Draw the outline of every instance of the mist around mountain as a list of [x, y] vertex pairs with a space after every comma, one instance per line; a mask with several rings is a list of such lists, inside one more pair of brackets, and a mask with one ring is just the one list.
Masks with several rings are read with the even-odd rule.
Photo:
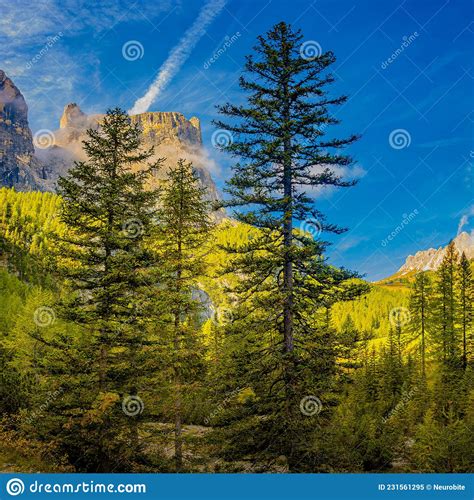
[[[0, 70], [0, 185], [14, 188], [21, 191], [34, 190], [55, 192], [58, 176], [64, 176], [76, 161], [85, 159], [82, 142], [85, 138], [87, 128], [97, 129], [103, 114], [86, 115], [75, 102], [66, 104], [57, 130], [40, 130], [33, 136], [28, 124], [28, 106], [21, 92], [4, 71]], [[160, 181], [166, 178], [167, 170], [181, 158], [191, 161], [198, 176], [210, 200], [216, 201], [220, 198], [217, 189], [209, 171], [209, 165], [214, 163], [203, 147], [199, 118], [192, 117], [188, 120], [179, 112], [147, 112], [131, 116], [132, 124], [138, 124], [143, 133], [143, 148], [153, 147], [155, 151], [154, 159], [166, 157], [163, 168], [158, 171], [152, 185], [159, 185]]]

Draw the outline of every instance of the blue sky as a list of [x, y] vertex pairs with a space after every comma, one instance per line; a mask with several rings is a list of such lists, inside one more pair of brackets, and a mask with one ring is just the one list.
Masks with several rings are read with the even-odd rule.
[[[244, 98], [236, 83], [246, 54], [250, 53], [256, 38], [282, 19], [303, 30], [305, 40], [336, 53], [334, 93], [346, 93], [351, 98], [336, 114], [343, 121], [333, 132], [335, 136], [353, 132], [362, 133], [362, 139], [349, 150], [358, 162], [348, 174], [359, 178], [359, 184], [352, 189], [317, 193], [318, 206], [331, 221], [350, 228], [346, 234], [334, 238], [329, 253], [331, 262], [354, 269], [374, 280], [390, 275], [400, 267], [407, 255], [421, 249], [443, 245], [456, 235], [460, 220], [467, 221], [462, 230], [472, 231], [474, 223], [472, 160], [474, 156], [473, 127], [473, 4], [465, 0], [416, 0], [378, 2], [371, 0], [271, 0], [214, 0], [205, 30], [197, 35], [173, 69], [169, 81], [149, 109], [157, 111], [177, 111], [201, 118], [204, 145], [221, 168], [213, 174], [221, 188], [232, 161], [211, 145], [216, 104], [228, 101], [239, 102]], [[0, 65], [15, 82], [28, 100], [31, 129], [56, 129], [65, 103], [77, 102], [86, 113], [103, 112], [107, 107], [119, 105], [129, 110], [138, 98], [143, 96], [169, 54], [181, 41], [208, 2], [189, 0], [128, 1], [112, 0], [105, 2], [40, 0], [33, 8], [29, 2], [0, 0]], [[139, 58], [123, 56], [125, 44], [138, 47]], [[234, 37], [224, 54], [209, 65], [213, 53]]]

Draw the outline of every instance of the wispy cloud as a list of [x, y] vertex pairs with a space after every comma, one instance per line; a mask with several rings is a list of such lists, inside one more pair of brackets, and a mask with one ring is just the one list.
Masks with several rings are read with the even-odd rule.
[[[10, 2], [0, 0], [0, 66], [14, 82], [24, 95], [30, 109], [30, 120], [34, 128], [51, 128], [60, 115], [65, 104], [72, 100], [80, 102], [92, 94], [100, 95], [100, 40], [118, 24], [145, 20], [152, 21], [164, 12], [176, 8], [176, 0], [156, 0], [152, 2], [136, 2], [125, 0], [116, 0], [101, 2], [92, 2], [88, 0], [38, 0], [32, 8], [30, 0], [18, 0]], [[81, 51], [76, 50], [80, 39]]]
[[138, 99], [129, 111], [129, 114], [136, 114], [146, 112], [155, 100], [177, 73], [188, 58], [196, 45], [205, 33], [207, 28], [224, 7], [227, 0], [210, 0], [204, 5], [197, 18], [178, 43], [171, 51], [166, 60], [161, 67], [156, 78], [150, 86], [144, 96]]
[[460, 219], [458, 224], [457, 235], [458, 235], [462, 232], [463, 228], [469, 224], [470, 217], [474, 216], [474, 205], [471, 205], [466, 213], [463, 214]]
[[[331, 171], [342, 180], [358, 180], [364, 177], [367, 172], [360, 164], [355, 164], [348, 166], [339, 166], [333, 165], [329, 167], [330, 172]], [[310, 196], [325, 197], [331, 196], [337, 189], [337, 187], [326, 185], [319, 185], [317, 186], [309, 187], [306, 191]], [[311, 174], [320, 174], [324, 172], [327, 167], [324, 165], [314, 165], [311, 169]]]
[[30, 0], [17, 0], [13, 2], [1, 1], [0, 32], [0, 37], [8, 39], [9, 44], [24, 45], [43, 41], [45, 36], [61, 31], [70, 35], [87, 31], [91, 36], [110, 30], [119, 23], [153, 18], [162, 12], [170, 9], [173, 4], [172, 0], [159, 0], [152, 2], [132, 2], [125, 0], [117, 0], [102, 2], [92, 2], [88, 0], [38, 0], [32, 8]]

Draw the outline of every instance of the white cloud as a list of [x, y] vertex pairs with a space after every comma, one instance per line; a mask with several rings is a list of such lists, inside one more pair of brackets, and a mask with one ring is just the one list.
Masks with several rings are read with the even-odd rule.
[[[357, 180], [365, 176], [366, 171], [359, 163], [351, 166], [336, 166], [314, 165], [311, 169], [311, 174], [318, 174], [323, 172], [327, 168], [344, 181]], [[323, 185], [319, 186], [315, 186], [307, 188], [307, 194], [314, 196], [329, 196], [335, 192], [338, 188], [334, 186], [326, 186]]]
[[457, 235], [458, 235], [462, 232], [463, 228], [469, 224], [469, 221], [470, 217], [474, 216], [474, 205], [471, 205], [465, 214], [462, 215], [460, 219], [458, 224]]
[[155, 100], [177, 73], [188, 58], [196, 45], [205, 33], [207, 28], [224, 7], [227, 0], [209, 0], [201, 10], [198, 16], [192, 25], [185, 33], [179, 42], [171, 51], [159, 71], [157, 76], [144, 95], [135, 102], [133, 106], [129, 111], [129, 114], [139, 114], [147, 111]]
[[[29, 0], [18, 0], [11, 2], [0, 0], [0, 66], [14, 82], [24, 95], [30, 110], [30, 119], [34, 128], [53, 128], [60, 116], [64, 105], [71, 101], [80, 102], [92, 93], [98, 94], [100, 90], [99, 68], [100, 64], [97, 48], [101, 37], [119, 23], [149, 19], [150, 23], [161, 13], [177, 8], [179, 2], [168, 0], [156, 0], [152, 2], [137, 2], [121, 0], [106, 0], [99, 2], [88, 0], [38, 0], [33, 6]], [[71, 51], [71, 42], [86, 34], [90, 43], [81, 45], [81, 51]], [[50, 39], [57, 39], [55, 43], [48, 45]]]
[[45, 36], [54, 34], [60, 31], [70, 34], [76, 34], [86, 30], [92, 35], [109, 30], [119, 23], [137, 20], [152, 19], [162, 12], [176, 7], [176, 3], [171, 0], [156, 0], [152, 2], [143, 2], [119, 0], [109, 0], [98, 2], [87, 0], [37, 0], [34, 5], [28, 0], [17, 0], [13, 2], [1, 1], [0, 32], [2, 36], [8, 39], [10, 44], [23, 45], [43, 40]]

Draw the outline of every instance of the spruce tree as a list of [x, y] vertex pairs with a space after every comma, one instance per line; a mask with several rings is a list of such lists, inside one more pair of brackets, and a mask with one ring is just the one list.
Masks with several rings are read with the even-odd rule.
[[420, 339], [420, 345], [422, 372], [424, 378], [426, 374], [426, 348], [427, 330], [430, 313], [430, 303], [432, 290], [431, 287], [431, 280], [426, 272], [421, 272], [416, 275], [411, 294], [409, 306], [410, 314], [410, 327], [416, 338]]
[[190, 392], [193, 383], [203, 375], [199, 352], [202, 348], [199, 343], [198, 334], [199, 314], [201, 306], [195, 292], [199, 289], [198, 279], [205, 271], [205, 256], [213, 224], [210, 215], [210, 204], [205, 198], [206, 190], [200, 186], [199, 180], [192, 168], [192, 164], [181, 159], [176, 166], [169, 171], [167, 180], [162, 192], [160, 208], [157, 213], [158, 231], [158, 254], [161, 262], [160, 281], [165, 299], [160, 305], [162, 309], [170, 312], [171, 341], [173, 354], [170, 359], [173, 382], [175, 462], [176, 472], [182, 471], [183, 465], [182, 436], [183, 410], [183, 392]]
[[[326, 128], [339, 123], [330, 110], [346, 102], [346, 96], [331, 97], [327, 87], [335, 80], [329, 71], [336, 58], [331, 51], [316, 57], [305, 57], [302, 48], [303, 35], [284, 22], [274, 26], [266, 35], [258, 38], [255, 54], [247, 57], [244, 74], [240, 79], [240, 86], [247, 95], [246, 105], [225, 104], [218, 109], [230, 122], [216, 121], [216, 126], [226, 131], [233, 138], [223, 149], [240, 160], [233, 168], [233, 175], [226, 188], [229, 198], [225, 205], [246, 208], [233, 213], [238, 220], [259, 229], [259, 234], [239, 247], [227, 248], [232, 258], [227, 270], [243, 277], [234, 292], [240, 296], [242, 306], [229, 331], [237, 329], [250, 335], [245, 354], [249, 363], [257, 363], [260, 369], [248, 368], [264, 402], [259, 411], [272, 413], [272, 418], [265, 421], [270, 443], [265, 451], [287, 456], [290, 469], [298, 468], [304, 448], [308, 449], [305, 434], [311, 426], [302, 419], [299, 402], [331, 385], [330, 379], [334, 373], [334, 346], [329, 331], [315, 319], [314, 313], [325, 306], [325, 297], [354, 274], [327, 265], [322, 255], [326, 244], [316, 240], [304, 229], [314, 227], [339, 234], [343, 229], [327, 222], [310, 197], [311, 191], [321, 187], [352, 187], [355, 182], [343, 180], [337, 172], [352, 164], [353, 159], [340, 153], [341, 149], [355, 141], [357, 136], [339, 139], [328, 137]], [[307, 223], [299, 231], [296, 226], [298, 221]]]
[[458, 342], [458, 333], [456, 323], [458, 307], [457, 288], [457, 279], [458, 253], [452, 240], [447, 247], [445, 255], [437, 272], [436, 293], [434, 304], [435, 308], [434, 314], [439, 331], [434, 332], [435, 339], [441, 351], [441, 360], [448, 366], [452, 367], [457, 366], [458, 362], [459, 347]]
[[459, 265], [459, 289], [460, 297], [459, 301], [460, 311], [460, 317], [462, 332], [462, 360], [464, 369], [466, 369], [469, 358], [472, 352], [472, 344], [473, 340], [472, 331], [474, 304], [474, 281], [473, 281], [471, 265], [464, 252], [463, 251]]
[[46, 358], [44, 369], [53, 381], [58, 375], [66, 394], [56, 402], [50, 424], [73, 464], [80, 470], [98, 471], [129, 470], [139, 455], [138, 431], [137, 426], [144, 404], [139, 394], [144, 385], [146, 359], [150, 354], [146, 350], [147, 313], [146, 298], [152, 285], [156, 261], [146, 242], [153, 230], [158, 192], [146, 188], [147, 181], [162, 160], [147, 164], [154, 150], [142, 150], [139, 127], [132, 125], [127, 113], [117, 108], [109, 110], [97, 130], [89, 129], [83, 146], [88, 160], [76, 163], [66, 176], [58, 180], [58, 191], [61, 196], [60, 219], [67, 228], [57, 241], [59, 264], [57, 270], [60, 278], [64, 279], [67, 292], [57, 308], [60, 318], [73, 323], [81, 329], [73, 335], [69, 330], [48, 340], [43, 333], [37, 332], [36, 339], [45, 344], [51, 352]]

